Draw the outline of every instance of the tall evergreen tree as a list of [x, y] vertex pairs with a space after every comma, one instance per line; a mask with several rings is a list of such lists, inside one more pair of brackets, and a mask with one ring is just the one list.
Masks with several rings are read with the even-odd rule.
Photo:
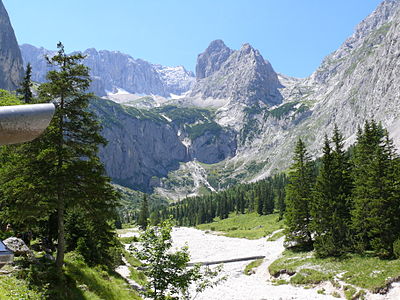
[[295, 246], [301, 248], [308, 248], [312, 247], [312, 239], [310, 225], [310, 205], [312, 194], [312, 187], [314, 183], [314, 179], [312, 173], [311, 161], [303, 141], [299, 139], [296, 145], [293, 158], [294, 162], [290, 168], [289, 177], [289, 182], [286, 189], [286, 234], [286, 239], [285, 241], [288, 246]]
[[17, 91], [17, 93], [21, 95], [20, 97], [23, 102], [27, 103], [32, 103], [33, 101], [33, 95], [31, 90], [32, 86], [31, 76], [32, 74], [32, 68], [30, 63], [28, 63], [26, 67], [25, 75], [22, 82], [21, 81], [21, 86]]
[[379, 255], [384, 257], [393, 255], [393, 243], [398, 236], [400, 210], [398, 201], [399, 197], [398, 179], [396, 176], [396, 155], [393, 148], [392, 141], [389, 139], [387, 131], [374, 121], [367, 121], [364, 126], [363, 130], [359, 129], [356, 146], [354, 150], [353, 169], [353, 174], [355, 187], [353, 193], [354, 208], [352, 211], [352, 217], [353, 229], [355, 232], [355, 246], [358, 251], [363, 251], [367, 249], [372, 249]]
[[83, 212], [84, 218], [89, 222], [97, 241], [98, 251], [108, 251], [112, 246], [109, 242], [115, 238], [115, 234], [112, 230], [110, 220], [114, 218], [118, 197], [105, 173], [104, 168], [97, 155], [99, 145], [107, 142], [100, 135], [100, 126], [88, 109], [89, 99], [94, 96], [86, 92], [90, 82], [88, 68], [79, 63], [84, 58], [81, 54], [69, 55], [65, 53], [63, 45], [59, 42], [57, 55], [47, 60], [55, 68], [47, 74], [48, 82], [41, 85], [39, 89], [40, 99], [45, 102], [55, 101], [56, 107], [56, 112], [47, 130], [38, 140], [22, 145], [19, 149], [19, 159], [9, 162], [1, 175], [1, 180], [6, 183], [2, 190], [4, 199], [8, 200], [10, 213], [8, 217], [19, 220], [27, 218], [47, 218], [55, 213], [57, 217], [57, 250], [56, 265], [60, 271], [64, 262], [65, 244], [65, 215], [68, 210], [77, 209]]
[[148, 220], [150, 215], [149, 213], [148, 202], [146, 194], [143, 197], [143, 199], [140, 211], [138, 220], [138, 224], [141, 229], [146, 230], [148, 225]]
[[321, 168], [316, 182], [311, 209], [312, 221], [312, 228], [315, 233], [315, 239], [314, 246], [318, 255], [323, 256], [339, 256], [346, 252], [349, 248], [349, 237], [350, 215], [349, 198], [351, 191], [351, 184], [350, 171], [347, 157], [343, 149], [343, 139], [336, 125], [333, 136], [334, 149], [331, 149], [330, 142], [327, 136], [325, 138]]

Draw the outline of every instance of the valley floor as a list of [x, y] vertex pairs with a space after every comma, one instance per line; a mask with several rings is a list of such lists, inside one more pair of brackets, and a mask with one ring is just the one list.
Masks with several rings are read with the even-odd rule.
[[[249, 276], [243, 273], [244, 269], [250, 262], [246, 261], [231, 263], [226, 263], [222, 272], [228, 279], [216, 287], [207, 290], [195, 298], [199, 300], [257, 300], [266, 299], [271, 300], [278, 299], [282, 300], [297, 299], [303, 300], [316, 299], [338, 299], [329, 294], [334, 292], [334, 289], [329, 282], [316, 287], [307, 288], [290, 285], [274, 285], [273, 281], [268, 272], [268, 266], [281, 255], [284, 250], [283, 243], [283, 238], [273, 241], [269, 241], [265, 238], [254, 240], [250, 240], [238, 238], [232, 238], [218, 235], [192, 228], [181, 227], [174, 229], [172, 234], [174, 242], [174, 246], [181, 247], [187, 243], [191, 256], [193, 262], [215, 261], [255, 256], [265, 256], [264, 262], [255, 270], [255, 274]], [[367, 299], [375, 300], [392, 299], [400, 299], [400, 286], [396, 282], [387, 295], [368, 294]], [[316, 291], [324, 289], [326, 295], [320, 294]]]

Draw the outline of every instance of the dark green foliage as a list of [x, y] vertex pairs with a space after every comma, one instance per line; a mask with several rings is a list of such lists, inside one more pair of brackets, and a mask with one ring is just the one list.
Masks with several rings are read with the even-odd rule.
[[138, 225], [141, 229], [146, 230], [148, 225], [149, 213], [147, 196], [145, 194], [143, 197], [142, 205], [139, 214]]
[[260, 215], [265, 215], [273, 213], [276, 207], [282, 216], [285, 208], [284, 202], [284, 190], [286, 182], [286, 176], [281, 174], [260, 181], [255, 183], [237, 185], [232, 188], [202, 196], [186, 198], [161, 210], [161, 218], [165, 219], [172, 215], [177, 221], [180, 226], [194, 226], [200, 224], [212, 222], [215, 217], [222, 219], [226, 219], [231, 212], [235, 212], [238, 214], [244, 214], [248, 212], [256, 211]]
[[398, 238], [393, 244], [393, 249], [394, 255], [398, 260], [400, 257], [400, 238]]
[[88, 265], [93, 266], [99, 264], [107, 266], [111, 269], [113, 269], [121, 264], [121, 259], [122, 251], [120, 243], [117, 238], [113, 233], [114, 229], [109, 220], [88, 215], [89, 213], [76, 208], [68, 210], [65, 220], [65, 229], [66, 233], [65, 238], [67, 251], [71, 251], [75, 250], [82, 255]]
[[[52, 233], [56, 232], [57, 252], [57, 268], [61, 270], [64, 260], [66, 230], [65, 225], [65, 215], [75, 210], [81, 210], [86, 223], [81, 224], [82, 228], [90, 229], [93, 240], [97, 239], [95, 250], [103, 251], [102, 255], [94, 255], [102, 261], [97, 261], [92, 257], [91, 263], [102, 263], [103, 258], [115, 247], [115, 235], [110, 226], [115, 218], [118, 195], [114, 190], [97, 155], [99, 145], [103, 145], [107, 142], [100, 136], [100, 127], [93, 114], [87, 110], [89, 99], [93, 96], [85, 92], [90, 83], [88, 68], [79, 63], [84, 57], [79, 54], [69, 56], [65, 54], [63, 46], [60, 42], [58, 54], [48, 60], [55, 68], [47, 74], [48, 82], [41, 85], [38, 92], [42, 102], [56, 101], [56, 111], [53, 119], [44, 134], [35, 141], [18, 146], [3, 147], [0, 156], [1, 167], [0, 171], [1, 199], [2, 210], [1, 215], [3, 222], [9, 222], [19, 228], [43, 233], [51, 245], [54, 238]], [[71, 247], [79, 245], [76, 237], [70, 236]], [[87, 248], [92, 245], [84, 238]]]
[[206, 122], [208, 123], [203, 123], [191, 125], [186, 128], [188, 133], [189, 137], [193, 140], [203, 135], [204, 135], [205, 132], [209, 132], [211, 134], [215, 136], [217, 136], [221, 133], [223, 129], [222, 128], [218, 123], [214, 122]]
[[[306, 104], [302, 103], [298, 101], [292, 101], [294, 102], [289, 102], [269, 111], [270, 115], [278, 119], [282, 119], [283, 118], [290, 113], [294, 111], [298, 113], [302, 113], [308, 110], [309, 109]], [[297, 104], [298, 105], [300, 106], [296, 108]]]
[[[295, 153], [295, 162], [290, 173], [286, 199], [286, 206], [287, 242], [293, 242], [297, 245], [311, 244], [311, 233], [314, 237], [314, 244], [316, 252], [319, 256], [340, 256], [351, 250], [362, 253], [372, 250], [375, 255], [386, 258], [398, 255], [398, 243], [400, 228], [400, 160], [395, 151], [387, 131], [379, 124], [373, 121], [366, 121], [363, 129], [359, 128], [356, 144], [346, 153], [343, 149], [343, 139], [336, 125], [331, 142], [326, 137], [322, 158], [316, 161], [317, 170], [307, 170], [307, 160], [304, 147], [299, 141]], [[306, 184], [313, 181], [310, 173], [318, 174], [312, 198], [312, 204], [307, 211], [308, 194], [312, 187]], [[309, 213], [311, 213], [311, 227], [308, 226], [310, 218]]]
[[364, 126], [363, 130], [359, 129], [357, 139], [357, 143], [354, 150], [353, 169], [354, 187], [353, 194], [354, 208], [352, 211], [352, 226], [355, 233], [355, 246], [358, 251], [362, 251], [370, 249], [374, 250], [377, 254], [384, 257], [393, 255], [393, 243], [399, 235], [399, 228], [400, 208], [398, 204], [399, 194], [400, 196], [397, 157], [393, 148], [392, 141], [389, 139], [387, 131], [374, 121], [367, 121]]
[[17, 105], [18, 105], [22, 104], [19, 98], [17, 97], [13, 94], [8, 91], [0, 89], [0, 106]]
[[25, 75], [22, 82], [20, 87], [17, 91], [17, 92], [20, 96], [20, 98], [23, 102], [28, 103], [32, 103], [33, 101], [33, 95], [31, 90], [32, 86], [33, 85], [31, 80], [32, 68], [30, 63], [28, 63], [26, 67], [25, 74]]
[[212, 122], [214, 119], [214, 113], [207, 109], [192, 107], [179, 107], [172, 105], [168, 105], [158, 108], [152, 109], [159, 114], [162, 114], [168, 117], [175, 125], [179, 126], [187, 124], [193, 124], [197, 122], [207, 123], [208, 122]]
[[311, 161], [303, 141], [299, 139], [296, 146], [293, 159], [294, 161], [290, 169], [289, 176], [289, 182], [286, 188], [286, 220], [285, 222], [287, 227], [286, 232], [286, 238], [285, 242], [289, 245], [298, 247], [299, 248], [310, 248], [312, 245], [312, 241], [310, 223], [310, 208], [312, 193], [312, 189], [314, 182]]
[[319, 256], [339, 256], [347, 252], [350, 246], [350, 234], [349, 230], [350, 224], [350, 210], [351, 206], [349, 202], [352, 188], [352, 180], [350, 176], [350, 165], [346, 154], [343, 149], [343, 139], [337, 127], [335, 125], [332, 141], [335, 147], [331, 150], [330, 141], [326, 136], [323, 151], [322, 164], [317, 179], [313, 196], [313, 201], [311, 209], [312, 221], [312, 228], [315, 234], [314, 248]]

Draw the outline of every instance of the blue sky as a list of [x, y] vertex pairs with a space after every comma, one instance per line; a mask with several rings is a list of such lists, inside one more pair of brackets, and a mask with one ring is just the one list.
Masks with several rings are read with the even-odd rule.
[[83, 50], [93, 47], [97, 49], [117, 50], [148, 61], [170, 66], [181, 65], [194, 71], [197, 55], [205, 49], [212, 40], [221, 39], [231, 48], [238, 49], [243, 43], [249, 43], [255, 48], [259, 49], [262, 55], [271, 62], [276, 71], [292, 76], [303, 77], [307, 76], [315, 70], [326, 55], [338, 48], [345, 39], [352, 34], [355, 26], [378, 6], [382, 0], [147, 0], [3, 0], [12, 22], [19, 44], [28, 43], [54, 50], [58, 41], [62, 41], [68, 51]]

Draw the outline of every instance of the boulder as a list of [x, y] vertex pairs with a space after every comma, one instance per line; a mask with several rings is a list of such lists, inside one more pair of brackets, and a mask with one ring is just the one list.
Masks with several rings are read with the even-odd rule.
[[13, 252], [15, 256], [32, 256], [33, 254], [32, 252], [27, 246], [23, 240], [15, 237], [10, 237], [3, 241], [3, 242], [7, 247], [7, 248]]

